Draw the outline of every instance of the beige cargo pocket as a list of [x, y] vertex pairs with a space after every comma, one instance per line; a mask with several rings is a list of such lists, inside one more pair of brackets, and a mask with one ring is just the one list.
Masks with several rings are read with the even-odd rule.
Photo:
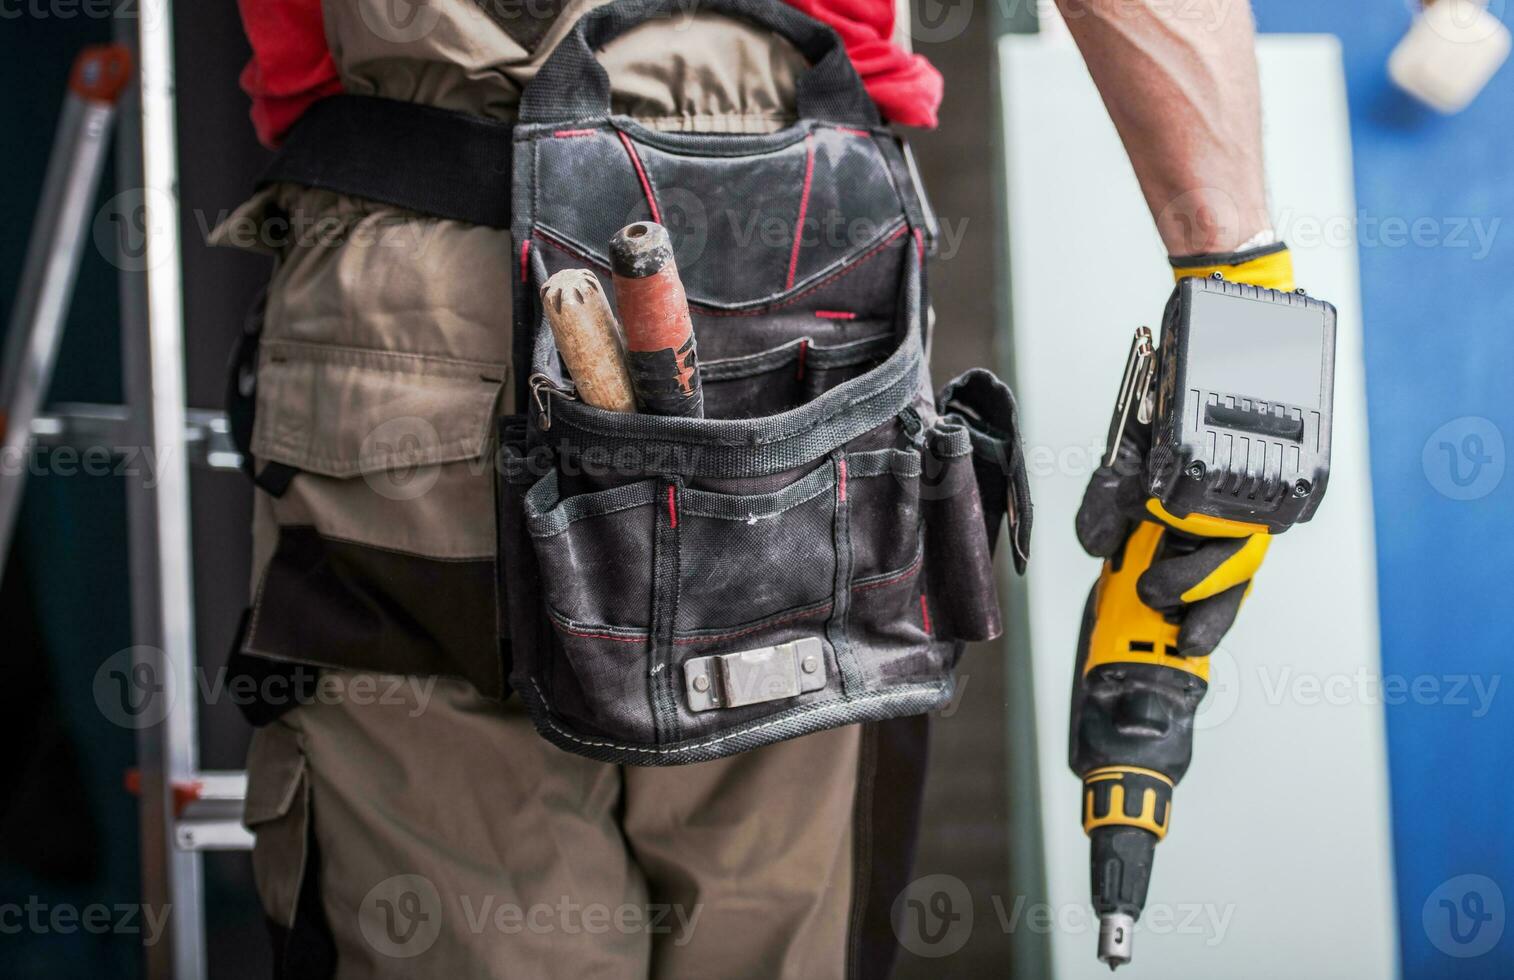
[[253, 454], [261, 461], [279, 462], [302, 471], [339, 478], [390, 473], [395, 492], [402, 494], [421, 468], [482, 457], [508, 369], [503, 364], [267, 338], [261, 344], [256, 418], [252, 442]]
[[296, 731], [282, 722], [276, 721], [255, 731], [247, 760], [248, 785], [243, 824], [257, 836], [252, 856], [256, 886], [265, 912], [274, 923], [286, 929], [293, 928], [309, 855], [310, 792], [306, 761]]

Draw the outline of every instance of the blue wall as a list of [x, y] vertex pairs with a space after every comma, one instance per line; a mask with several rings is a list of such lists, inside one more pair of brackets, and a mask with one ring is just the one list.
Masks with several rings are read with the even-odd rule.
[[[1514, 902], [1514, 779], [1514, 678], [1506, 677], [1514, 645], [1514, 474], [1504, 471], [1514, 427], [1514, 64], [1506, 64], [1477, 102], [1458, 117], [1441, 118], [1398, 94], [1386, 77], [1386, 58], [1409, 26], [1409, 4], [1377, 0], [1254, 0], [1264, 32], [1333, 32], [1343, 43], [1352, 115], [1380, 584], [1381, 619], [1401, 940], [1406, 978], [1502, 978], [1514, 975], [1514, 927], [1506, 927], [1505, 907]], [[1407, 232], [1422, 218], [1417, 244]], [[1508, 21], [1504, 2], [1491, 5]]]

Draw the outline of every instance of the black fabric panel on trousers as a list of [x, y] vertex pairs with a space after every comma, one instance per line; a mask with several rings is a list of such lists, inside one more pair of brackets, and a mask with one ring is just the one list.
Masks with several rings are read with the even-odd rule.
[[336, 946], [325, 912], [320, 889], [321, 861], [313, 818], [308, 822], [306, 862], [293, 924], [287, 929], [271, 919], [266, 919], [274, 948], [274, 980], [328, 980], [336, 975]]
[[509, 227], [511, 214], [512, 126], [508, 123], [417, 104], [367, 96], [339, 95], [316, 102], [300, 118], [258, 183], [259, 187], [283, 181], [347, 194], [439, 217], [499, 228]]
[[469, 680], [486, 697], [498, 699], [506, 694], [495, 637], [494, 564], [492, 560], [439, 560], [323, 537], [311, 526], [280, 527], [278, 546], [264, 574], [243, 652], [251, 655], [356, 670], [400, 674], [453, 674]]
[[917, 715], [864, 724], [854, 828], [855, 846], [853, 907], [847, 969], [848, 980], [878, 980], [889, 977], [898, 954], [898, 941], [891, 919], [893, 903], [909, 883], [917, 844], [929, 741], [929, 715]]
[[243, 651], [252, 612], [251, 607], [243, 612], [227, 664], [228, 687], [233, 690], [251, 689], [254, 693], [253, 698], [238, 701], [238, 706], [245, 720], [253, 727], [262, 727], [275, 720], [297, 705], [312, 702], [317, 692], [319, 668], [308, 664], [276, 660], [248, 654]]

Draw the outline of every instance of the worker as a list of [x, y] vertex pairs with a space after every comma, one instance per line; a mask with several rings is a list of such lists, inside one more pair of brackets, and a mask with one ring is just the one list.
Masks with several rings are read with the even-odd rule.
[[[217, 239], [233, 244], [247, 227], [290, 231], [250, 239], [278, 259], [258, 326], [257, 392], [254, 605], [233, 665], [276, 695], [253, 707], [246, 822], [257, 838], [252, 862], [281, 977], [886, 977], [896, 954], [889, 909], [908, 881], [926, 753], [924, 716], [845, 725], [695, 765], [649, 768], [607, 764], [562, 751], [539, 736], [500, 676], [495, 605], [494, 418], [517, 398], [508, 315], [521, 252], [507, 230], [432, 217], [314, 187], [280, 183], [262, 189], [222, 226]], [[1178, 274], [1221, 268], [1234, 280], [1276, 271], [1288, 261], [1266, 215], [1252, 21], [1246, 4], [1230, 5], [1220, 23], [1159, 0], [1060, 0], [1126, 148]], [[239, 0], [253, 55], [243, 77], [259, 138], [274, 147], [311, 106], [336, 93], [379, 96], [512, 122], [523, 87], [593, 2]], [[768, 134], [792, 121], [803, 57], [783, 39], [694, 5], [686, 21], [642, 24], [601, 52], [617, 109], [652, 130]], [[882, 117], [899, 125], [934, 126], [943, 86], [929, 62], [896, 46], [892, 0], [793, 0], [793, 6], [836, 29]], [[1083, 383], [1076, 365], [1025, 365]]]

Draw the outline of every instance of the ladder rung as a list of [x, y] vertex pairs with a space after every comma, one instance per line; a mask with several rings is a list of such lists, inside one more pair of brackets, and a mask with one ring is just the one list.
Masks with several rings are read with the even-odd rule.
[[[81, 450], [99, 447], [107, 448], [115, 455], [123, 455], [144, 441], [135, 434], [133, 422], [125, 406], [87, 403], [59, 403], [34, 418], [31, 425], [32, 438], [37, 445], [47, 447], [65, 446]], [[228, 420], [223, 411], [189, 408], [186, 412], [185, 445], [191, 465], [216, 470], [238, 470], [243, 458], [232, 442]]]

